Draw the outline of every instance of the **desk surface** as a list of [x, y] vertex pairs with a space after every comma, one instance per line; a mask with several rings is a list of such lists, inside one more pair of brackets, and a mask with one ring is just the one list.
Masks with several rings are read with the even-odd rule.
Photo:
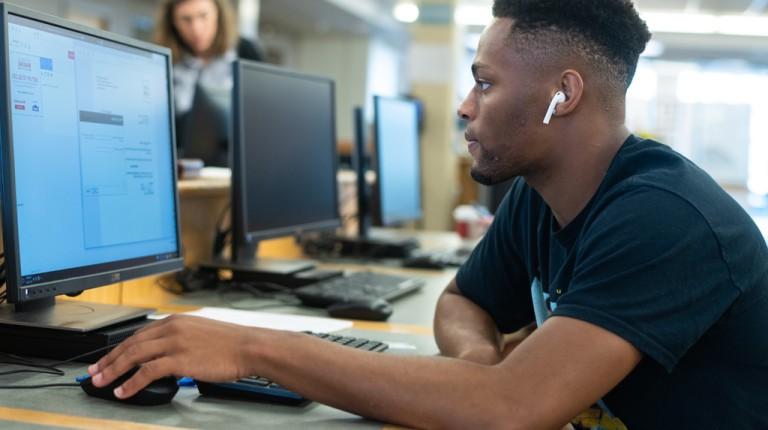
[[[315, 402], [303, 407], [272, 405], [263, 403], [212, 398], [199, 395], [196, 388], [183, 386], [170, 404], [152, 407], [142, 407], [111, 402], [87, 396], [78, 386], [35, 390], [3, 391], [0, 397], [0, 429], [54, 428], [103, 429], [208, 428], [224, 428], [228, 430], [262, 428], [273, 428], [296, 429], [309, 427], [313, 429], [335, 429], [358, 428], [381, 429], [384, 425]], [[389, 333], [375, 333], [350, 328], [341, 332], [357, 336], [367, 336], [386, 341], [401, 348], [394, 348], [387, 352], [396, 354], [431, 353], [436, 352], [430, 336]], [[74, 378], [85, 373], [86, 365], [73, 364], [61, 367], [67, 372], [65, 377], [49, 377], [38, 375], [23, 375], [2, 378], [4, 384], [39, 384], [57, 382], [73, 382]]]
[[[313, 429], [380, 428], [393, 428], [314, 402], [304, 407], [294, 407], [209, 398], [199, 395], [196, 388], [182, 388], [171, 404], [154, 407], [140, 407], [110, 402], [87, 396], [77, 387], [32, 390], [0, 390], [0, 428], [7, 429], [153, 429], [176, 428], [222, 428], [226, 426], [227, 430], [259, 428], [299, 429], [309, 427]], [[371, 270], [422, 278], [427, 282], [424, 288], [395, 302], [395, 312], [387, 323], [355, 321], [353, 327], [340, 333], [385, 341], [391, 345], [388, 354], [435, 354], [437, 349], [432, 336], [431, 324], [437, 298], [454, 274], [454, 271], [407, 270], [385, 266], [322, 263], [324, 267], [352, 270]], [[259, 307], [265, 303], [251, 298], [237, 297], [207, 291], [177, 297], [170, 303], [157, 303], [161, 308], [170, 305], [181, 309], [202, 306], [232, 306], [240, 308]], [[84, 364], [72, 364], [61, 367], [67, 372], [64, 377], [23, 374], [0, 377], [0, 385], [73, 382], [75, 377], [86, 373]], [[286, 306], [279, 306], [266, 311], [293, 314], [325, 316], [324, 310]], [[422, 234], [427, 243], [441, 243], [440, 234], [432, 237]]]

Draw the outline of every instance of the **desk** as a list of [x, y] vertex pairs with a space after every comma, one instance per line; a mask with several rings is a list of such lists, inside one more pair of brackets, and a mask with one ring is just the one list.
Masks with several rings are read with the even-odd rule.
[[[88, 429], [160, 429], [171, 428], [224, 429], [231, 430], [261, 428], [297, 429], [301, 428], [322, 429], [381, 429], [384, 425], [314, 402], [304, 407], [293, 407], [252, 402], [211, 398], [199, 395], [196, 388], [183, 387], [170, 404], [153, 407], [144, 407], [121, 404], [87, 396], [79, 387], [33, 390], [3, 391], [0, 397], [0, 429], [40, 429], [45, 428]], [[353, 335], [373, 337], [390, 342], [412, 345], [420, 352], [431, 353], [435, 351], [429, 336], [388, 333], [372, 333], [354, 328], [342, 332]], [[64, 377], [22, 376], [1, 378], [5, 384], [25, 384], [48, 383], [55, 379], [71, 382], [74, 377], [85, 373], [85, 366], [77, 365], [61, 366], [68, 374]], [[392, 350], [385, 353], [413, 353], [413, 351]]]
[[[171, 404], [154, 407], [140, 407], [110, 402], [87, 396], [77, 387], [19, 391], [0, 390], [0, 429], [32, 429], [55, 428], [78, 429], [113, 429], [224, 428], [228, 430], [260, 428], [296, 429], [300, 428], [329, 429], [366, 428], [370, 429], [393, 428], [320, 404], [312, 403], [304, 407], [294, 407], [200, 397], [196, 388], [182, 388]], [[373, 270], [422, 278], [427, 282], [423, 289], [396, 302], [395, 311], [388, 323], [355, 322], [352, 328], [342, 331], [343, 334], [380, 340], [402, 348], [392, 348], [385, 353], [398, 354], [435, 354], [437, 349], [432, 336], [431, 325], [435, 302], [443, 289], [454, 275], [454, 271], [431, 271], [390, 267], [325, 263], [321, 266], [357, 270]], [[203, 306], [219, 306], [227, 304], [220, 294], [210, 291], [178, 296], [163, 291], [151, 281], [123, 282], [124, 301], [157, 306], [161, 309], [180, 310]], [[1, 384], [37, 384], [57, 382], [72, 382], [75, 376], [84, 374], [86, 366], [79, 364], [61, 366], [67, 373], [65, 377], [49, 377], [38, 375], [14, 375], [0, 378]], [[420, 233], [420, 238], [426, 249], [443, 244], [458, 244], [458, 239], [447, 233]], [[271, 310], [275, 312], [311, 315], [324, 315], [324, 310], [284, 306]], [[137, 287], [135, 291], [155, 291], [154, 295], [129, 292], [135, 289], [130, 286]]]

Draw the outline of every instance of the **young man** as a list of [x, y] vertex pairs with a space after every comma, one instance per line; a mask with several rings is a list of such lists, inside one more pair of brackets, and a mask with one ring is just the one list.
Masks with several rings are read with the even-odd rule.
[[[768, 348], [768, 249], [750, 218], [704, 172], [665, 146], [631, 136], [624, 125], [624, 96], [649, 34], [629, 0], [495, 0], [493, 21], [483, 34], [472, 70], [477, 83], [458, 111], [468, 122], [466, 135], [474, 161], [472, 176], [486, 184], [518, 176], [488, 233], [440, 299], [435, 318], [436, 339], [444, 357], [406, 357], [355, 351], [304, 335], [240, 327], [194, 318], [170, 318], [145, 328], [90, 368], [96, 385], [103, 386], [138, 363], [144, 366], [116, 392], [119, 397], [129, 397], [150, 381], [172, 373], [219, 382], [253, 374], [264, 375], [315, 400], [373, 418], [420, 428], [559, 428], [595, 402], [634, 429], [683, 428], [768, 428]], [[529, 333], [534, 322], [538, 327], [527, 337], [506, 343], [504, 333]], [[337, 368], [348, 377], [338, 380], [327, 368]], [[541, 122], [552, 107], [549, 125]]]

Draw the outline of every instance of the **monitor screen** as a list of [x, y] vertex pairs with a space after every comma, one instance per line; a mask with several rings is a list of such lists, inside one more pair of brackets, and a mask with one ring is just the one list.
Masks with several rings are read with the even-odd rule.
[[[107, 38], [104, 33], [86, 32], [20, 14], [7, 13], [4, 91], [8, 99], [3, 134], [3, 214], [10, 279], [9, 299], [19, 301], [94, 287], [126, 278], [124, 270], [144, 267], [143, 274], [161, 271], [163, 262], [178, 261], [180, 256], [175, 178], [169, 57], [167, 51]], [[101, 281], [56, 288], [57, 282], [112, 273]]]
[[390, 98], [378, 96], [374, 98], [375, 124], [376, 162], [379, 220], [381, 225], [390, 225], [405, 221], [416, 220], [422, 218], [421, 192], [420, 145], [418, 125], [418, 106], [416, 102], [402, 98]]
[[282, 236], [308, 230], [332, 228], [340, 225], [338, 206], [336, 173], [337, 165], [335, 123], [334, 84], [331, 80], [249, 61], [241, 61], [236, 64], [233, 115], [235, 131], [233, 161], [233, 170], [235, 197], [243, 200], [233, 208], [242, 207], [243, 230], [251, 240]]

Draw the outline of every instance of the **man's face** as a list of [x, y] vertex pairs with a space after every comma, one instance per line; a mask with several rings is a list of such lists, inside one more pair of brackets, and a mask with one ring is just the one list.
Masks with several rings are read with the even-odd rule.
[[459, 107], [458, 114], [468, 122], [465, 134], [469, 151], [474, 160], [471, 172], [473, 178], [480, 183], [488, 185], [500, 182], [515, 176], [525, 175], [536, 169], [545, 148], [537, 147], [536, 134], [547, 106], [540, 106], [539, 99], [547, 98], [541, 87], [541, 83], [510, 45], [509, 37], [512, 21], [508, 19], [496, 19], [486, 29], [481, 37], [473, 66], [473, 73], [476, 84]]
[[178, 4], [175, 8], [173, 14], [173, 19], [174, 25], [182, 39], [195, 56], [204, 56], [212, 46], [218, 31], [218, 8], [212, 0], [188, 0]]

